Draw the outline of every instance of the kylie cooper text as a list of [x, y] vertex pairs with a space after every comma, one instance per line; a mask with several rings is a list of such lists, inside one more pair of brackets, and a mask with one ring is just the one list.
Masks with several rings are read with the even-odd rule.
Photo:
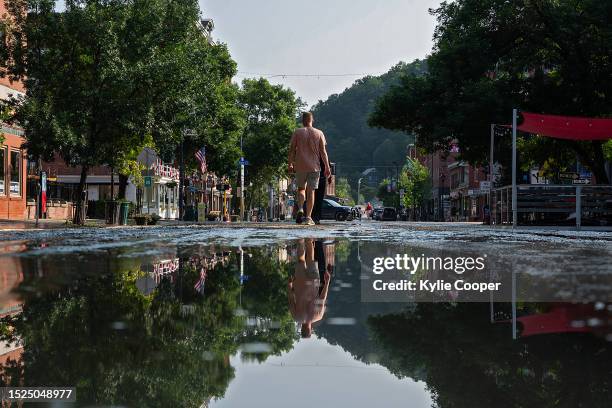
[[488, 256], [473, 258], [475, 257], [426, 257], [423, 255], [419, 257], [411, 257], [406, 254], [402, 255], [398, 254], [394, 257], [380, 257], [374, 258], [373, 265], [373, 273], [379, 275], [390, 270], [406, 271], [413, 275], [419, 270], [437, 270], [452, 271], [460, 275], [468, 271], [476, 270], [481, 272], [485, 267], [485, 258]]
[[[486, 267], [485, 263], [486, 255], [482, 257], [424, 257], [411, 257], [406, 254], [398, 255], [394, 257], [382, 257], [374, 258], [373, 265], [373, 273], [379, 275], [389, 270], [405, 271], [413, 275], [418, 271], [430, 271], [434, 270], [443, 271], [452, 271], [460, 276], [467, 271], [481, 271]], [[439, 291], [475, 291], [480, 292], [500, 290], [501, 283], [479, 282], [466, 282], [462, 280], [458, 280], [451, 283], [439, 279], [434, 282], [427, 280], [420, 280], [416, 282], [405, 280], [397, 282], [384, 282], [380, 280], [375, 280], [372, 286], [375, 291], [425, 291], [433, 293]]]

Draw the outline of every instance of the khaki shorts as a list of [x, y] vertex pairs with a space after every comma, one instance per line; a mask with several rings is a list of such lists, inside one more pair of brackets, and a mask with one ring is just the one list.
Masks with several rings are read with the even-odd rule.
[[302, 189], [306, 188], [307, 184], [311, 189], [316, 190], [318, 187], [320, 175], [320, 172], [296, 172], [296, 178], [297, 188], [301, 190]]

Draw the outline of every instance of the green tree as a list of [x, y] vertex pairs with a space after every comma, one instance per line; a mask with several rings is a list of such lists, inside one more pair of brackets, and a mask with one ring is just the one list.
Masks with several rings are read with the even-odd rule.
[[[211, 170], [229, 171], [229, 165], [239, 155], [235, 140], [242, 128], [242, 114], [236, 103], [237, 90], [229, 81], [237, 70], [224, 45], [210, 44], [198, 27], [199, 8], [196, 0], [72, 0], [65, 2], [65, 11], [55, 12], [53, 0], [9, 0], [8, 5], [10, 19], [5, 24], [5, 42], [0, 53], [2, 73], [14, 79], [23, 79], [28, 91], [24, 100], [12, 100], [8, 102], [14, 111], [13, 120], [25, 127], [28, 152], [35, 158], [51, 159], [56, 152], [67, 164], [82, 167], [79, 192], [83, 190], [89, 168], [99, 165], [109, 165], [114, 168], [123, 168], [133, 157], [133, 150], [152, 136], [157, 148], [167, 157], [168, 153], [177, 152], [185, 128], [194, 129], [194, 135], [184, 141], [185, 156], [191, 164], [194, 151], [205, 144], [209, 146]], [[75, 222], [83, 222], [80, 212], [76, 212]], [[127, 180], [124, 176], [120, 183], [125, 184]]]
[[394, 161], [402, 161], [406, 154], [408, 144], [413, 142], [413, 137], [400, 132], [370, 127], [367, 122], [369, 115], [373, 112], [377, 99], [385, 94], [392, 85], [397, 83], [400, 77], [409, 73], [420, 75], [426, 70], [426, 62], [417, 60], [410, 64], [402, 63], [398, 64], [387, 73], [378, 77], [370, 76], [360, 79], [340, 94], [330, 96], [327, 100], [318, 102], [312, 109], [315, 117], [315, 126], [323, 130], [328, 142], [328, 149], [331, 161], [337, 163], [337, 170], [339, 175], [348, 178], [351, 185], [355, 185], [362, 172], [373, 165], [385, 166], [392, 165]]
[[336, 196], [339, 198], [348, 200], [348, 205], [353, 205], [355, 203], [351, 188], [347, 178], [343, 177], [336, 178]]
[[[243, 352], [244, 358], [261, 361], [291, 349], [297, 335], [287, 304], [286, 286], [288, 277], [288, 265], [277, 260], [271, 250], [252, 250], [253, 258], [246, 257], [245, 274], [249, 279], [242, 284], [238, 278], [237, 256], [233, 253], [225, 264], [218, 264], [207, 272], [203, 295], [195, 291], [194, 286], [201, 277], [200, 272], [190, 261], [198, 257], [179, 260], [180, 269], [171, 276], [164, 276], [151, 294], [143, 294], [138, 288], [138, 280], [150, 278], [134, 261], [121, 256], [123, 250], [109, 254], [107, 262], [92, 260], [73, 263], [70, 269], [51, 262], [44, 268], [48, 275], [28, 274], [21, 287], [24, 298], [23, 313], [0, 319], [1, 341], [22, 342], [24, 351], [20, 361], [4, 364], [0, 377], [0, 385], [50, 385], [75, 384], [79, 405], [116, 405], [146, 407], [199, 407], [204, 402], [213, 398], [222, 398], [235, 373], [228, 358], [236, 354], [242, 345], [250, 343], [267, 343], [271, 350], [262, 352]], [[34, 271], [37, 265], [35, 259], [24, 259], [25, 269]], [[268, 323], [264, 328], [248, 324], [252, 320]], [[236, 312], [247, 309], [248, 317]]]
[[301, 101], [292, 90], [279, 85], [272, 85], [265, 79], [247, 79], [243, 81], [239, 97], [239, 102], [246, 115], [246, 124], [243, 137], [243, 150], [244, 156], [250, 163], [248, 169], [249, 179], [253, 186], [253, 190], [249, 195], [251, 202], [256, 198], [254, 193], [263, 192], [266, 186], [276, 178], [286, 175], [286, 167], [289, 143], [292, 135], [297, 126], [296, 120], [303, 105]]
[[377, 197], [382, 201], [384, 206], [389, 207], [399, 207], [399, 197], [398, 192], [393, 190], [393, 180], [386, 178], [388, 179], [383, 179], [378, 188]]
[[[429, 196], [431, 182], [428, 169], [417, 160], [406, 158], [406, 162], [399, 173], [399, 180], [384, 179], [379, 186], [378, 191], [378, 198], [382, 200], [385, 206], [399, 207], [401, 205], [405, 207], [414, 209], [422, 204], [425, 199]], [[403, 202], [400, 202], [399, 190], [404, 190]]]
[[[239, 88], [231, 83], [231, 78], [237, 73], [237, 67], [224, 44], [211, 44], [194, 25], [194, 29], [181, 43], [177, 44], [159, 57], [157, 69], [153, 73], [161, 85], [157, 103], [153, 107], [157, 119], [152, 130], [153, 138], [156, 148], [165, 161], [178, 163], [182, 153], [187, 170], [196, 170], [198, 163], [194, 156], [197, 150], [206, 146], [207, 163], [209, 170], [220, 175], [234, 175], [240, 153], [239, 138], [243, 131], [245, 124], [244, 113], [238, 103]], [[166, 76], [167, 71], [174, 73]]]
[[[612, 27], [609, 23], [612, 3], [589, 0], [568, 1], [542, 0], [505, 1], [501, 0], [461, 0], [453, 2], [442, 2], [439, 8], [432, 11], [438, 22], [434, 37], [435, 45], [428, 62], [428, 73], [422, 76], [407, 75], [381, 99], [370, 121], [373, 125], [417, 134], [419, 145], [429, 150], [447, 149], [451, 140], [459, 139], [462, 157], [473, 163], [483, 163], [488, 155], [490, 123], [508, 124], [511, 118], [511, 109], [516, 107], [530, 111], [581, 116], [606, 117], [612, 112], [612, 64], [608, 57], [612, 52]], [[541, 162], [546, 157], [562, 158], [563, 152], [571, 151], [592, 170], [600, 183], [607, 183], [601, 142], [579, 142], [538, 139], [542, 146], [538, 155], [525, 153], [522, 162]]]
[[431, 183], [430, 176], [428, 169], [417, 160], [408, 158], [407, 161], [400, 174], [400, 182], [399, 180], [400, 189], [404, 189], [404, 198], [402, 205], [408, 208], [415, 208], [421, 205], [423, 202], [429, 195]]
[[[400, 378], [408, 377], [426, 382], [436, 408], [489, 407], [515, 408], [529, 406], [554, 407], [562, 400], [574, 406], [605, 407], [612, 383], [607, 373], [611, 368], [609, 356], [612, 351], [610, 343], [593, 335], [572, 333], [555, 333], [512, 340], [509, 322], [492, 324], [488, 317], [489, 305], [481, 303], [435, 304], [420, 303], [411, 311], [369, 317], [368, 325], [375, 340], [377, 353], [380, 357], [380, 363]], [[547, 309], [549, 305], [529, 304], [525, 309], [540, 307]], [[498, 313], [507, 305], [495, 304]]]

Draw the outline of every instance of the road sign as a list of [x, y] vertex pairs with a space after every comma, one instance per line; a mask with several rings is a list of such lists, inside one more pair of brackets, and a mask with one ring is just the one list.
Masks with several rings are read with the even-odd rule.
[[578, 173], [572, 172], [562, 172], [558, 175], [560, 179], [564, 179], [575, 180], [580, 178], [580, 176]]
[[491, 182], [489, 181], [480, 181], [480, 190], [483, 191], [490, 191], [491, 189]]
[[242, 157], [239, 161], [240, 166], [241, 165], [245, 165], [243, 166], [249, 165], [249, 161], [243, 158]]
[[152, 185], [152, 177], [150, 176], [145, 176], [144, 179], [144, 186], [147, 187], [151, 187]]
[[590, 184], [590, 180], [588, 179], [575, 179], [574, 181], [573, 179], [573, 184]]

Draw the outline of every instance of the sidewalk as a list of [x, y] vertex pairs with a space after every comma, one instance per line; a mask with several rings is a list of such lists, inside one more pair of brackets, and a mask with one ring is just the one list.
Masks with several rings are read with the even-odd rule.
[[[74, 226], [71, 222], [64, 220], [57, 220], [41, 219], [37, 228], [34, 220], [23, 221], [16, 221], [0, 220], [0, 231], [44, 229], [87, 228], [100, 228], [109, 229], [128, 228], [183, 227], [207, 227], [230, 228], [290, 229], [306, 229], [304, 225], [298, 225], [292, 220], [269, 222], [231, 222], [209, 221], [201, 223], [191, 221], [161, 220], [154, 226], [137, 226], [130, 219], [128, 226], [106, 225], [105, 220], [93, 219], [87, 219], [85, 226]], [[360, 221], [344, 222], [325, 221], [319, 226], [308, 228], [323, 229], [340, 226], [357, 224], [375, 226], [379, 228], [386, 229], [395, 227], [412, 229], [458, 230], [473, 229], [506, 232], [514, 228], [510, 225], [484, 225], [478, 222], [423, 222], [401, 221], [389, 221], [383, 222], [364, 219]], [[612, 226], [584, 226], [578, 230], [572, 226], [518, 226], [513, 230], [527, 232], [598, 232], [602, 233], [612, 232]]]
[[[55, 229], [72, 227], [73, 225], [71, 221], [56, 219], [41, 219], [36, 227], [36, 222], [33, 220], [15, 221], [17, 220], [0, 220], [0, 230], [15, 230], [38, 229]], [[88, 219], [84, 227], [104, 227], [106, 225], [104, 220], [90, 220]]]
[[105, 220], [97, 219], [87, 219], [84, 226], [77, 226], [66, 220], [46, 219], [41, 219], [37, 228], [35, 220], [20, 221], [10, 220], [0, 220], [0, 231], [21, 230], [50, 229], [81, 228], [102, 228], [106, 229], [121, 228], [173, 227], [195, 227], [200, 226], [215, 227], [254, 228], [252, 227], [265, 228], [304, 228], [304, 226], [297, 225], [293, 222], [288, 221], [272, 222], [232, 222], [208, 221], [201, 223], [190, 221], [166, 220], [160, 220], [156, 225], [146, 226], [137, 226], [133, 220], [129, 220], [127, 226], [113, 225], [106, 224]]

